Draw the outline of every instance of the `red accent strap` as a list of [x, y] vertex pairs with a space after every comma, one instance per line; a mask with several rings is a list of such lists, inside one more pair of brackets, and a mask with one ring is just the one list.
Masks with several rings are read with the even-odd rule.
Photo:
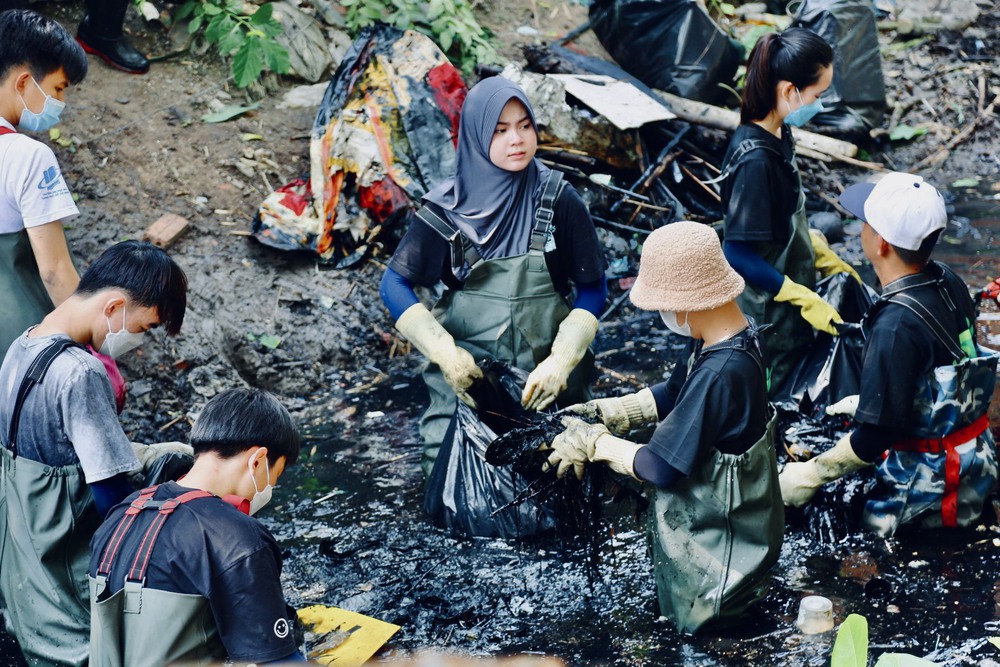
[[945, 453], [945, 486], [942, 502], [942, 524], [947, 527], [957, 527], [957, 494], [960, 472], [960, 456], [954, 448], [979, 437], [989, 426], [988, 416], [984, 414], [969, 425], [943, 437], [935, 439], [909, 439], [896, 442], [893, 446], [896, 450], [935, 455]]
[[137, 498], [133, 500], [114, 532], [111, 539], [106, 547], [98, 569], [98, 575], [106, 575], [110, 573], [111, 566], [122, 540], [134, 521], [136, 516], [155, 493], [157, 485], [142, 490]]
[[4, 126], [0, 126], [0, 136], [2, 136], [8, 134], [14, 134], [18, 133], [16, 131], [11, 129]]

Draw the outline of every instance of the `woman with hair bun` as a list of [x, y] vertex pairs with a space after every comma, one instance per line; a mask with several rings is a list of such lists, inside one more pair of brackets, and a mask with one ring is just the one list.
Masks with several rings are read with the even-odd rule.
[[842, 321], [837, 311], [815, 293], [817, 269], [825, 275], [846, 271], [858, 274], [831, 251], [821, 233], [808, 230], [803, 192], [790, 128], [806, 124], [823, 107], [819, 97], [830, 86], [833, 76], [833, 49], [818, 35], [801, 27], [763, 36], [750, 53], [741, 107], [741, 124], [734, 133], [724, 161], [722, 195], [724, 218], [725, 257], [748, 284], [739, 301], [742, 311], [759, 323], [772, 325], [763, 337], [771, 394], [782, 385], [814, 339], [813, 329], [837, 335], [835, 324]]

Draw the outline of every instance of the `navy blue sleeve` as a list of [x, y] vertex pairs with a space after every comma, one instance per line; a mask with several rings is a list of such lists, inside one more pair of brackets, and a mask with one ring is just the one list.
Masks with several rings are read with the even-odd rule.
[[851, 435], [850, 444], [856, 456], [862, 460], [871, 463], [877, 461], [886, 450], [895, 442], [903, 438], [905, 434], [904, 429], [861, 423]]
[[414, 291], [412, 282], [391, 268], [387, 268], [381, 281], [379, 292], [383, 302], [395, 321], [409, 308], [419, 302]]
[[753, 242], [725, 240], [724, 245], [724, 253], [727, 260], [736, 272], [740, 274], [748, 283], [757, 288], [765, 290], [772, 294], [777, 294], [780, 290], [784, 281], [784, 276], [758, 254], [754, 249]]
[[678, 479], [684, 476], [679, 470], [668, 463], [662, 458], [653, 452], [647, 447], [643, 447], [636, 452], [633, 466], [633, 470], [639, 478], [647, 481], [662, 489], [666, 489]]
[[[603, 308], [606, 301], [608, 292], [606, 282], [603, 276], [600, 280], [591, 283], [577, 284], [577, 295], [574, 304], [574, 308], [579, 308], [587, 311], [591, 313], [596, 317], [600, 317]], [[382, 279], [384, 284], [385, 278]]]
[[94, 499], [96, 508], [102, 517], [106, 516], [108, 511], [127, 497], [134, 491], [128, 479], [127, 473], [120, 473], [112, 477], [88, 484]]

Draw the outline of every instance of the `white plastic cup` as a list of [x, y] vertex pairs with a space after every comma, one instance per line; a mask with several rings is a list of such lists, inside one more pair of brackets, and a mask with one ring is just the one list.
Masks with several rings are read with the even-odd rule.
[[822, 596], [808, 596], [801, 599], [796, 625], [801, 632], [808, 635], [826, 632], [834, 628], [832, 601]]

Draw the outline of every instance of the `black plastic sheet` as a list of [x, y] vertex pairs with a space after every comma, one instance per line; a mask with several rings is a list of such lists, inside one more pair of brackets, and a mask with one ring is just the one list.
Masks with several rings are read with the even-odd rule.
[[836, 402], [847, 396], [859, 394], [864, 340], [859, 322], [878, 296], [874, 290], [862, 285], [849, 274], [839, 273], [822, 280], [817, 287], [817, 293], [835, 308], [846, 323], [838, 337], [819, 332], [809, 354], [800, 361], [773, 401], [782, 408], [809, 414]]
[[685, 98], [718, 104], [733, 97], [720, 83], [733, 88], [735, 74], [744, 54], [743, 46], [728, 36], [694, 0], [595, 0], [590, 8], [591, 27], [604, 47], [620, 66], [647, 85]]
[[886, 106], [886, 96], [882, 70], [874, 6], [871, 0], [804, 0], [795, 10], [793, 26], [807, 28], [822, 36], [835, 50], [833, 83], [821, 98], [826, 110], [812, 119], [811, 125], [822, 130], [827, 130], [858, 142], [868, 138], [870, 129], [880, 126]]

